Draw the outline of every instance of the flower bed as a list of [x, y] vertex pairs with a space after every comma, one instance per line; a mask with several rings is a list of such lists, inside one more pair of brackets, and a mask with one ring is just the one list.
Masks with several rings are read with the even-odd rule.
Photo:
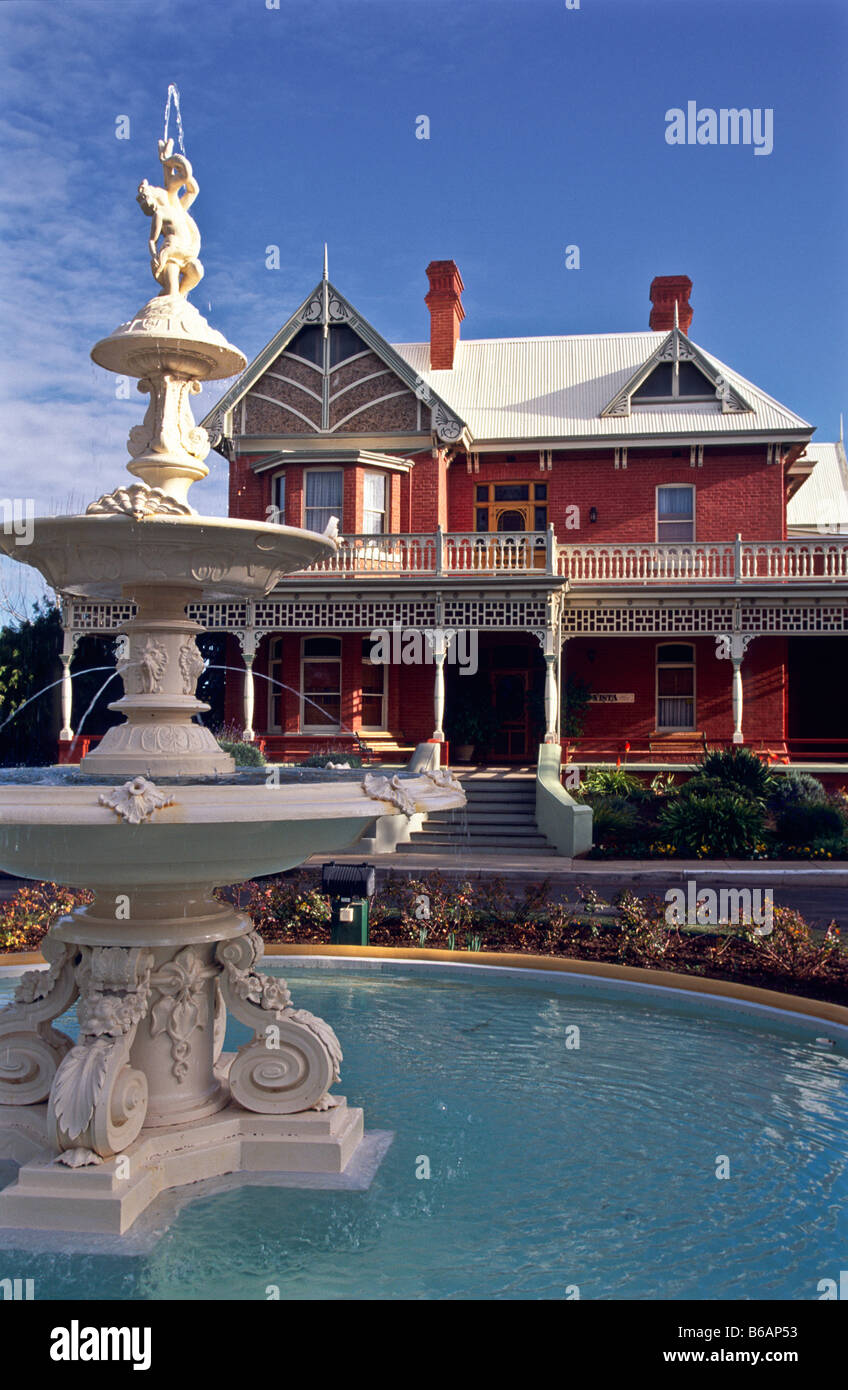
[[[580, 888], [577, 903], [562, 902], [549, 879], [526, 888], [518, 898], [511, 896], [503, 880], [492, 876], [460, 884], [435, 871], [420, 878], [389, 875], [370, 905], [370, 940], [372, 945], [534, 953], [624, 964], [727, 980], [848, 1005], [848, 957], [841, 946], [839, 928], [833, 922], [822, 932], [814, 932], [800, 913], [788, 908], [773, 907], [769, 931], [762, 935], [762, 920], [743, 921], [737, 925], [691, 928], [669, 924], [667, 903], [652, 897], [640, 898], [625, 889], [610, 906], [601, 902], [593, 889]], [[265, 941], [298, 944], [330, 942], [330, 910], [313, 877], [303, 871], [218, 891], [248, 912]], [[49, 925], [77, 905], [91, 900], [91, 893], [40, 884], [22, 888], [0, 911], [0, 951], [36, 951]]]
[[848, 859], [848, 796], [844, 790], [828, 793], [819, 780], [798, 771], [773, 771], [745, 749], [706, 754], [693, 777], [679, 784], [673, 774], [660, 773], [647, 786], [624, 768], [590, 770], [575, 796], [593, 809], [594, 844], [591, 858], [726, 858], [752, 860], [797, 859], [824, 862]]

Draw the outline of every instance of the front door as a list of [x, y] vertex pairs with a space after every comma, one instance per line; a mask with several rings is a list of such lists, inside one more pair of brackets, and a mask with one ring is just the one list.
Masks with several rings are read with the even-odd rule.
[[520, 761], [526, 759], [529, 742], [527, 700], [529, 680], [529, 673], [525, 670], [507, 670], [491, 672], [492, 701], [497, 719], [497, 731], [492, 744], [492, 754], [508, 761]]

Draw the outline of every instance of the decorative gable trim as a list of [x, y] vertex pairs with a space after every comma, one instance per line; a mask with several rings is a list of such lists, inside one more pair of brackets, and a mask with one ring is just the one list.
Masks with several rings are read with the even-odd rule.
[[649, 359], [637, 370], [600, 413], [600, 417], [629, 417], [632, 412], [632, 397], [659, 365], [669, 362], [676, 366], [681, 362], [691, 362], [714, 387], [716, 400], [721, 405], [721, 414], [753, 412], [753, 408], [737, 389], [729, 383], [703, 353], [690, 341], [679, 327], [674, 327]]
[[406, 387], [431, 408], [431, 430], [443, 443], [470, 442], [471, 438], [464, 423], [438, 394], [417, 375], [401, 355], [369, 324], [328, 280], [322, 281], [225, 393], [204, 419], [204, 428], [208, 420], [214, 448], [224, 435], [232, 434], [232, 413], [303, 327], [321, 325], [326, 329], [331, 325], [345, 324], [355, 331], [367, 348], [374, 352]]

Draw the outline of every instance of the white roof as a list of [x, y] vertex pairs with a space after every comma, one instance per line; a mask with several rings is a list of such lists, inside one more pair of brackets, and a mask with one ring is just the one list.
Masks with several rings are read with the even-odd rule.
[[814, 469], [787, 505], [787, 525], [792, 532], [835, 533], [848, 533], [848, 463], [843, 443], [811, 443], [807, 445], [806, 456], [814, 461]]
[[776, 434], [812, 430], [812, 426], [700, 347], [699, 351], [754, 409], [748, 412], [722, 412], [718, 402], [634, 406], [629, 416], [602, 416], [601, 412], [668, 336], [667, 331], [631, 333], [459, 341], [452, 370], [429, 369], [429, 343], [392, 344], [395, 350], [467, 424], [475, 441], [532, 439], [601, 438], [649, 438], [663, 434], [713, 434], [743, 436], [761, 432]]

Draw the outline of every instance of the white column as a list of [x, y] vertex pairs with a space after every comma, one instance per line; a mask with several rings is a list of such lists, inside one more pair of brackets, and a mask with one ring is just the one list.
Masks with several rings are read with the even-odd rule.
[[742, 744], [744, 740], [742, 723], [743, 719], [743, 698], [742, 663], [747, 648], [754, 634], [745, 634], [738, 631], [716, 636], [716, 655], [718, 659], [730, 659], [732, 666], [732, 710], [734, 727], [732, 741], [734, 745]]
[[255, 738], [255, 732], [253, 726], [255, 691], [253, 671], [254, 653], [244, 653], [245, 671], [243, 697], [243, 709], [244, 727], [242, 736], [245, 742], [253, 742]]
[[61, 700], [62, 718], [62, 727], [59, 734], [59, 738], [64, 741], [73, 739], [74, 735], [71, 725], [72, 707], [72, 681], [70, 671], [70, 665], [72, 658], [72, 652], [63, 651], [60, 657], [62, 668]]
[[440, 743], [446, 740], [443, 727], [445, 703], [445, 685], [444, 674], [445, 650], [444, 645], [438, 645], [434, 650], [435, 671], [434, 688], [434, 705], [435, 727], [432, 738]]
[[237, 634], [245, 666], [243, 693], [243, 714], [244, 726], [242, 737], [244, 741], [250, 743], [256, 740], [253, 725], [255, 702], [255, 685], [253, 668], [257, 647], [257, 633], [252, 624], [252, 604], [248, 616], [249, 625]]
[[546, 728], [544, 742], [549, 744], [558, 742], [558, 697], [555, 664], [555, 653], [545, 651], [545, 658], [546, 668], [544, 701]]

